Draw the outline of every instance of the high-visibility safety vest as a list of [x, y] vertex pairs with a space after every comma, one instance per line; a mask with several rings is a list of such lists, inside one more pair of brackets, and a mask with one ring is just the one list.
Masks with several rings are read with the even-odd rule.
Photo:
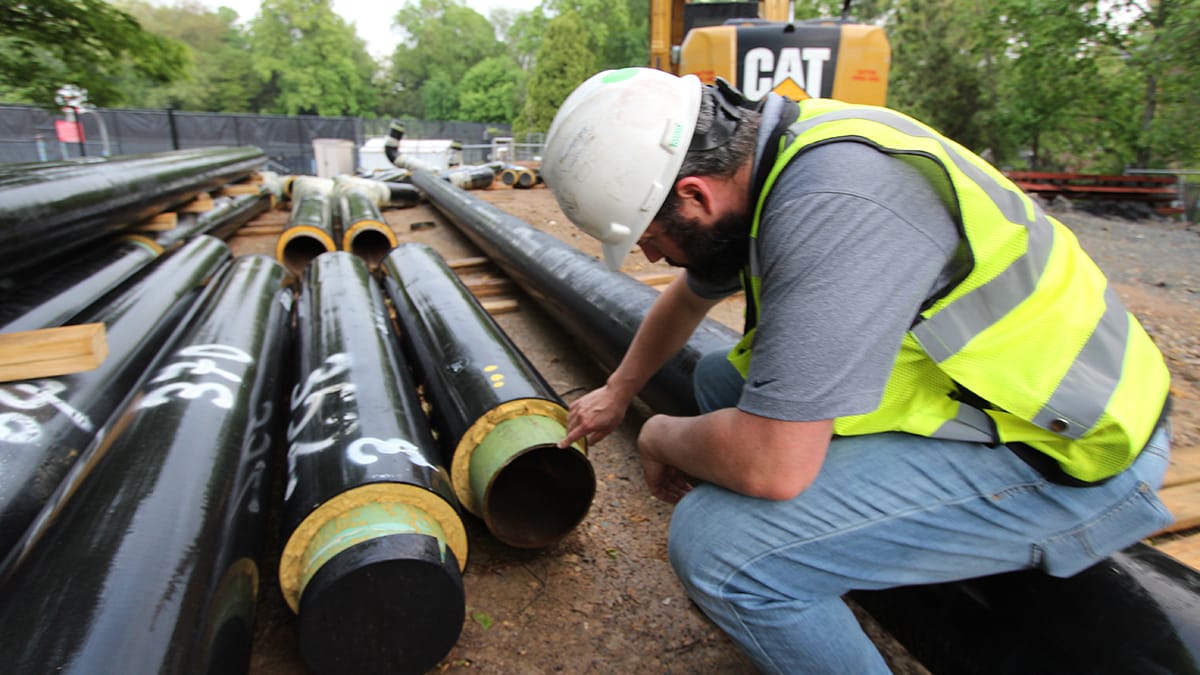
[[1094, 262], [1082, 250], [1072, 232], [1050, 216], [1002, 174], [968, 150], [895, 110], [811, 98], [799, 104], [801, 112], [773, 151], [778, 153], [756, 201], [748, 276], [748, 332], [728, 357], [744, 375], [748, 372], [757, 313], [761, 307], [761, 274], [756, 247], [763, 203], [784, 167], [803, 151], [834, 140], [863, 142], [919, 168], [950, 210], [972, 255], [957, 282], [927, 301], [904, 338], [878, 408], [869, 413], [835, 419], [835, 435], [858, 435], [889, 431], [985, 443], [1023, 443], [1053, 458], [1067, 475], [1084, 482], [1102, 481], [1128, 467], [1156, 428], [1168, 394], [1169, 376], [1163, 357], [1137, 320], [1126, 310]]

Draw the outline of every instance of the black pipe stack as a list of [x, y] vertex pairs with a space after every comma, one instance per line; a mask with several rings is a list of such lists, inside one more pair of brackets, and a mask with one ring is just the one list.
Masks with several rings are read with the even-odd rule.
[[384, 261], [385, 287], [395, 307], [403, 341], [412, 355], [442, 441], [451, 458], [451, 474], [457, 498], [468, 511], [483, 519], [492, 534], [509, 545], [525, 548], [544, 547], [557, 541], [584, 519], [595, 493], [595, 478], [583, 441], [565, 450], [555, 444], [565, 436], [566, 406], [437, 253], [427, 245], [411, 243], [396, 247]]
[[282, 289], [284, 269], [265, 256], [245, 256], [231, 263], [198, 303], [199, 308], [180, 334], [162, 353], [107, 437], [96, 441], [64, 483], [9, 563], [10, 575], [0, 590], [0, 660], [10, 672], [237, 673], [248, 669], [264, 529], [282, 414], [291, 295]]
[[270, 195], [264, 192], [228, 198], [224, 197], [214, 200], [214, 208], [199, 214], [188, 214], [193, 216], [188, 223], [180, 225], [157, 236], [155, 242], [168, 251], [191, 238], [201, 234], [206, 234], [225, 240], [229, 239], [238, 229], [270, 208]]
[[426, 672], [455, 645], [461, 630], [466, 606], [460, 571], [467, 560], [467, 538], [450, 482], [406, 364], [389, 323], [383, 296], [363, 260], [347, 252], [332, 252], [316, 258], [307, 271], [297, 309], [295, 385], [292, 395], [283, 525], [286, 542], [280, 561], [279, 580], [286, 601], [299, 616], [299, 644], [304, 659], [318, 673]]
[[189, 201], [196, 196], [246, 176], [260, 168], [266, 159], [260, 149], [251, 147], [233, 148], [220, 147], [72, 161], [14, 164], [0, 168], [0, 271], [4, 276], [37, 266], [114, 234], [128, 226]]
[[228, 245], [217, 239], [202, 235], [170, 255], [161, 257], [147, 273], [108, 300], [78, 316], [79, 323], [104, 323], [107, 329], [108, 355], [95, 370], [58, 377], [0, 384], [0, 485], [0, 556], [10, 550], [96, 434], [104, 433], [110, 416], [118, 410], [145, 373], [155, 355], [187, 315], [204, 286], [230, 256]]
[[395, 234], [387, 224], [376, 201], [366, 190], [350, 185], [338, 187], [335, 192], [342, 235], [341, 242], [341, 250], [348, 251], [364, 259], [370, 267], [375, 268], [397, 243]]

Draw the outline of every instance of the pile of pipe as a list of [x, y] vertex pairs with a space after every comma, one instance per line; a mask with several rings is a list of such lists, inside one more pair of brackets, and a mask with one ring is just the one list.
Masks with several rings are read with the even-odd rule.
[[[158, 237], [102, 237], [15, 283], [0, 299], [3, 331], [24, 331], [78, 323], [105, 323], [109, 354], [95, 370], [0, 384], [0, 661], [14, 672], [245, 672], [249, 664], [269, 517], [278, 512], [282, 531], [278, 575], [283, 599], [298, 615], [300, 653], [315, 673], [427, 672], [455, 646], [466, 615], [462, 576], [468, 557], [466, 514], [479, 518], [496, 539], [519, 548], [550, 547], [584, 520], [596, 488], [584, 441], [561, 449], [567, 408], [436, 252], [420, 243], [395, 246], [375, 265], [351, 251], [328, 251], [305, 264], [299, 284], [281, 261], [260, 255], [233, 257], [225, 237], [253, 217], [281, 184], [268, 176], [259, 194], [230, 200]], [[295, 214], [327, 211], [330, 195], [339, 195], [346, 223], [376, 200], [341, 199], [372, 186], [324, 190], [296, 177], [289, 186]], [[63, 187], [55, 193], [62, 209], [87, 201]], [[95, 204], [82, 211], [128, 214], [132, 208]], [[96, 227], [124, 230], [113, 222], [95, 216]], [[16, 224], [34, 211], [2, 214]], [[172, 205], [144, 187], [146, 199]], [[197, 179], [200, 192], [221, 186]], [[240, 170], [213, 180], [238, 180]]]

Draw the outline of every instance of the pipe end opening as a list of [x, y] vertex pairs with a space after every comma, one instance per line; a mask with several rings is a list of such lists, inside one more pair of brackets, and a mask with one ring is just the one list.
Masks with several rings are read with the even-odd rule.
[[563, 449], [552, 443], [535, 445], [512, 459], [493, 478], [484, 496], [484, 518], [489, 530], [502, 542], [518, 548], [541, 548], [555, 543], [577, 526], [586, 515], [594, 498], [596, 485], [594, 469], [584, 454], [572, 448]]

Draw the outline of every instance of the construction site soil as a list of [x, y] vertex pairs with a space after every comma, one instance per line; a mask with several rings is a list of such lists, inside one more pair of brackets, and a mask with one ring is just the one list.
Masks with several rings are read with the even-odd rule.
[[[517, 550], [495, 540], [478, 520], [466, 516], [471, 550], [464, 576], [467, 610], [461, 637], [433, 672], [531, 673], [751, 673], [754, 669], [719, 629], [692, 604], [674, 576], [667, 558], [667, 535], [672, 507], [651, 497], [643, 482], [635, 446], [637, 432], [650, 410], [639, 403], [615, 433], [589, 449], [597, 480], [596, 498], [582, 523], [558, 543], [544, 550]], [[1165, 353], [1173, 377], [1174, 475], [1195, 477], [1200, 471], [1200, 241], [1196, 227], [1168, 219], [1127, 220], [1058, 207], [1053, 210], [1076, 234]], [[606, 376], [529, 296], [513, 286], [508, 296], [517, 300], [517, 310], [495, 314], [497, 321], [563, 399], [570, 402], [602, 383]], [[264, 563], [251, 672], [260, 675], [309, 672], [298, 653], [296, 619], [283, 602], [275, 577], [280, 542], [273, 536]], [[598, 245], [567, 222], [547, 188], [513, 189], [498, 185], [472, 194], [583, 251], [599, 257]], [[424, 241], [450, 261], [483, 255], [457, 229], [426, 203], [410, 208], [383, 212], [401, 242]], [[860, 610], [858, 615], [896, 673], [925, 673], [925, 669]], [[230, 240], [236, 254], [274, 253], [275, 236], [238, 236]], [[740, 329], [743, 301], [734, 297], [715, 307], [712, 318]], [[636, 277], [672, 271], [663, 263], [651, 264], [635, 253], [622, 270]], [[286, 211], [276, 210], [260, 216], [253, 225], [286, 222]], [[493, 265], [482, 274], [499, 280], [504, 274]]]

